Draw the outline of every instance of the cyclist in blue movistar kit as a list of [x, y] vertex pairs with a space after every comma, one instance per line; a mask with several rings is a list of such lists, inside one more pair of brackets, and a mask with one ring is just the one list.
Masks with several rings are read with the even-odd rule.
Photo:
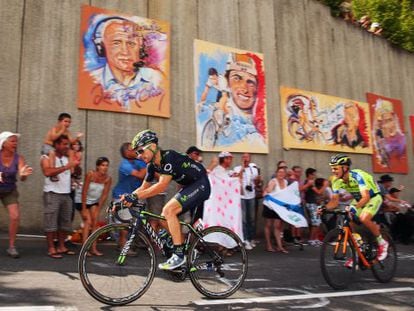
[[[147, 174], [142, 185], [130, 194], [124, 196], [123, 200], [128, 206], [140, 199], [145, 199], [156, 195], [166, 190], [172, 179], [182, 186], [180, 190], [163, 208], [162, 214], [166, 219], [166, 224], [164, 224], [171, 234], [174, 246], [173, 254], [166, 262], [159, 265], [159, 268], [165, 270], [172, 270], [186, 263], [186, 258], [184, 254], [184, 248], [180, 225], [178, 217], [181, 213], [194, 209], [210, 197], [210, 185], [205, 168], [199, 163], [193, 160], [185, 154], [179, 153], [173, 150], [161, 150], [158, 145], [158, 139], [155, 132], [149, 130], [145, 130], [140, 132], [136, 135], [131, 143], [132, 147], [143, 161], [147, 163]], [[157, 172], [159, 175], [159, 180], [156, 184], [151, 183], [154, 179]]]
[[[387, 257], [388, 243], [382, 236], [380, 232], [380, 226], [372, 220], [380, 208], [382, 201], [379, 188], [371, 174], [359, 169], [349, 169], [352, 163], [350, 157], [343, 154], [339, 154], [332, 157], [329, 164], [335, 178], [332, 183], [333, 194], [331, 200], [327, 204], [325, 208], [330, 209], [337, 207], [339, 203], [339, 190], [343, 189], [350, 193], [354, 198], [350, 205], [350, 210], [364, 226], [368, 228], [376, 238], [378, 243], [378, 250], [377, 259], [381, 261]], [[352, 257], [344, 265], [348, 267], [352, 267]]]

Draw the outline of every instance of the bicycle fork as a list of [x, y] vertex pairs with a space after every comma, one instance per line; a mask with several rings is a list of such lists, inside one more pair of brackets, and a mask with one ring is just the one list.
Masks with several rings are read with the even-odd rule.
[[117, 263], [119, 265], [123, 265], [125, 261], [125, 259], [131, 247], [131, 245], [135, 238], [136, 234], [136, 230], [133, 229], [136, 228], [137, 222], [137, 220], [136, 220], [132, 228], [134, 228], [128, 233], [128, 237], [126, 242], [121, 251], [120, 255], [118, 256]]

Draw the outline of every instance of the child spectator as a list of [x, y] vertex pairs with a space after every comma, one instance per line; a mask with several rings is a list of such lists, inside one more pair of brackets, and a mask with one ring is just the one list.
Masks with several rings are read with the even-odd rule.
[[[54, 150], [53, 143], [56, 139], [62, 135], [65, 135], [69, 140], [71, 144], [72, 144], [79, 140], [83, 135], [82, 133], [77, 133], [76, 137], [74, 137], [69, 130], [71, 123], [71, 115], [67, 113], [61, 113], [58, 117], [58, 121], [47, 133], [42, 145], [41, 154], [49, 156], [50, 166], [53, 166], [55, 161], [55, 155]], [[73, 152], [71, 149], [68, 154], [69, 160], [72, 162], [74, 159]], [[52, 177], [53, 182], [54, 177]], [[72, 173], [74, 169], [73, 167]]]
[[78, 140], [71, 144], [71, 148], [73, 152], [74, 158], [79, 164], [75, 166], [71, 175], [71, 183], [72, 189], [71, 196], [74, 203], [72, 214], [72, 222], [74, 218], [74, 210], [76, 209], [81, 210], [81, 197], [83, 183], [82, 180], [82, 169], [81, 165], [83, 149], [82, 143]]

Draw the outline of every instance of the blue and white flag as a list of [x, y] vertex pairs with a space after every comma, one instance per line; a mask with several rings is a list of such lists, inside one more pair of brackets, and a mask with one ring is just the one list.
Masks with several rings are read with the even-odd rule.
[[301, 201], [298, 183], [294, 182], [287, 187], [281, 190], [267, 194], [264, 198], [263, 204], [268, 207], [279, 215], [281, 219], [292, 225], [296, 227], [309, 227], [306, 219], [304, 216], [303, 208], [301, 206]]

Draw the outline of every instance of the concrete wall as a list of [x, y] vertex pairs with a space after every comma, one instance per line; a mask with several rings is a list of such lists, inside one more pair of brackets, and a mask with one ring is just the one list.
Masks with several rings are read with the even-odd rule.
[[[111, 173], [116, 181], [116, 171], [119, 160], [118, 148], [121, 142], [130, 140], [137, 131], [150, 127], [159, 133], [164, 148], [172, 148], [183, 151], [195, 141], [193, 66], [193, 40], [197, 38], [221, 44], [263, 53], [266, 73], [270, 151], [269, 155], [254, 155], [253, 159], [262, 169], [265, 177], [270, 176], [278, 160], [285, 159], [290, 165], [313, 166], [323, 174], [328, 174], [327, 160], [331, 153], [283, 149], [280, 123], [279, 86], [284, 85], [365, 102], [365, 92], [372, 92], [403, 100], [405, 115], [414, 114], [414, 106], [410, 103], [414, 95], [414, 55], [393, 47], [387, 42], [340, 20], [331, 17], [328, 8], [313, 0], [212, 0], [206, 1], [182, 0], [0, 0], [0, 47], [0, 90], [1, 98], [0, 131], [11, 130], [21, 133], [20, 152], [36, 170], [27, 182], [19, 184], [22, 209], [21, 231], [42, 232], [42, 192], [43, 178], [39, 166], [39, 151], [44, 134], [54, 123], [60, 112], [69, 112], [73, 117], [72, 131], [85, 133], [85, 169], [92, 169], [97, 156], [105, 155], [111, 159]], [[87, 4], [145, 17], [170, 21], [172, 28], [171, 75], [171, 105], [172, 117], [168, 119], [106, 112], [78, 110], [76, 106], [81, 4]], [[371, 157], [367, 155], [353, 155], [354, 161], [361, 168], [371, 170]], [[397, 184], [404, 184], [409, 188], [412, 174], [396, 176]], [[4, 209], [0, 209], [0, 227], [6, 229], [7, 217]], [[407, 131], [410, 167], [413, 167], [411, 136]], [[404, 197], [414, 202], [414, 192], [405, 191]], [[235, 164], [240, 163], [240, 155], [236, 155]], [[408, 131], [409, 125], [407, 116], [404, 121]], [[208, 154], [204, 157], [209, 160], [213, 154]]]

